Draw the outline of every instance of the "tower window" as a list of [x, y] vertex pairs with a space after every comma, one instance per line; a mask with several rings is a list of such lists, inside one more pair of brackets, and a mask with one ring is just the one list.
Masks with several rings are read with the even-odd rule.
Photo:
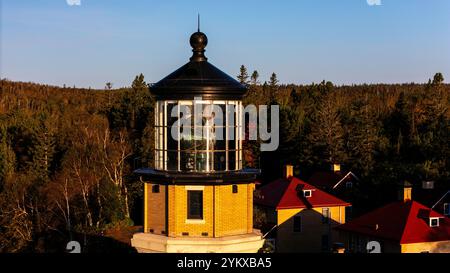
[[236, 185], [232, 185], [232, 193], [238, 193], [238, 186]]
[[160, 186], [158, 185], [153, 185], [152, 188], [152, 193], [159, 193], [160, 191]]
[[304, 197], [307, 197], [308, 198], [312, 196], [312, 191], [310, 190], [304, 190], [303, 193], [304, 193]]
[[293, 231], [296, 232], [301, 232], [302, 230], [302, 220], [301, 216], [294, 216], [293, 221]]
[[203, 191], [197, 190], [188, 190], [187, 193], [188, 210], [187, 213], [188, 219], [203, 219]]

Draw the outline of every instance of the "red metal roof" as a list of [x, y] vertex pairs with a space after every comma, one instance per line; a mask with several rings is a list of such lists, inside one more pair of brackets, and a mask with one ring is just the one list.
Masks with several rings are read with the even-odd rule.
[[[367, 235], [375, 238], [379, 238], [397, 241], [402, 244], [425, 242], [442, 241], [450, 240], [450, 219], [415, 201], [400, 201], [392, 203], [368, 213], [345, 224], [338, 226], [337, 229]], [[438, 227], [429, 227], [429, 217], [440, 217], [440, 222]]]
[[[328, 207], [331, 206], [350, 206], [350, 204], [315, 187], [295, 177], [291, 177], [289, 178], [282, 178], [272, 182], [258, 189], [258, 192], [255, 196], [255, 203], [266, 206], [272, 207], [277, 209], [298, 208]], [[303, 190], [311, 190], [312, 192], [311, 197], [303, 197]]]

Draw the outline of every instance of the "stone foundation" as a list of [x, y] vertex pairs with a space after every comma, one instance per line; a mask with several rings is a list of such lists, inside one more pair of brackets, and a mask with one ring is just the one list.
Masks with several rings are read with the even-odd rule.
[[136, 248], [139, 253], [255, 253], [263, 246], [264, 240], [259, 230], [254, 230], [253, 233], [241, 235], [221, 237], [222, 238], [204, 238], [182, 237], [171, 237], [149, 233], [135, 233], [131, 241], [132, 246]]

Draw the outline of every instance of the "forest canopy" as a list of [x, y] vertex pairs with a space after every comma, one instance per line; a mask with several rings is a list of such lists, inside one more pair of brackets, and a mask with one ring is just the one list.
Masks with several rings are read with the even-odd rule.
[[[153, 165], [153, 111], [154, 99], [149, 91], [149, 87], [142, 74], [135, 77], [129, 88], [112, 89], [112, 83], [107, 83], [104, 90], [94, 90], [1, 80], [0, 91], [0, 252], [39, 251], [55, 250], [51, 242], [55, 236], [67, 241], [74, 233], [99, 234], [111, 227], [137, 225], [141, 224], [143, 186], [141, 182], [133, 178], [132, 171], [138, 167]], [[325, 81], [308, 85], [280, 85], [275, 72], [271, 76], [269, 82], [260, 83], [258, 71], [248, 72], [242, 65], [237, 79], [250, 88], [243, 104], [267, 105], [280, 104], [280, 146], [278, 151], [260, 154], [258, 142], [245, 141], [245, 166], [262, 168], [264, 182], [280, 176], [283, 164], [294, 164], [300, 178], [305, 178], [315, 170], [326, 169], [330, 164], [338, 163], [357, 174], [373, 192], [396, 188], [398, 183], [407, 180], [416, 184], [430, 180], [443, 184], [450, 182], [449, 149], [450, 129], [449, 96], [450, 86], [444, 83], [443, 74], [437, 73], [427, 84], [383, 84], [340, 86]], [[391, 197], [374, 194], [370, 199], [374, 206], [389, 201]]]

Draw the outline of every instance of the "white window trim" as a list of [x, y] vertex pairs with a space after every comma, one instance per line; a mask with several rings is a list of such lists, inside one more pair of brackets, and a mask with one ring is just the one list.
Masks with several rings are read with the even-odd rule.
[[[186, 224], [205, 224], [205, 220], [203, 216], [203, 219], [190, 219], [186, 218], [185, 221]], [[204, 186], [185, 186], [186, 193], [186, 195], [188, 191], [203, 191], [204, 193]], [[204, 211], [203, 212], [204, 214]]]
[[[438, 227], [439, 225], [439, 217], [430, 217], [429, 220], [429, 226], [432, 227]], [[435, 220], [437, 220], [437, 225], [432, 225], [432, 221]]]
[[187, 224], [205, 224], [205, 219], [186, 219], [185, 222]]
[[[308, 198], [312, 197], [312, 190], [303, 190], [303, 193], [304, 197]], [[306, 192], [309, 192], [309, 196], [306, 195]]]
[[204, 186], [185, 186], [185, 190], [188, 191], [202, 191], [204, 190]]

